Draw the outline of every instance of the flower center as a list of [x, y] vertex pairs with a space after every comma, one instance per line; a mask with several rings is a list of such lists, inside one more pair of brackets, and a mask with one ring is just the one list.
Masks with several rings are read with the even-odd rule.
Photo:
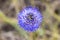
[[26, 22], [29, 24], [33, 24], [35, 21], [34, 15], [32, 13], [28, 13], [30, 14], [27, 14], [26, 18]]
[[29, 20], [33, 20], [34, 19], [32, 14], [29, 14], [28, 17]]

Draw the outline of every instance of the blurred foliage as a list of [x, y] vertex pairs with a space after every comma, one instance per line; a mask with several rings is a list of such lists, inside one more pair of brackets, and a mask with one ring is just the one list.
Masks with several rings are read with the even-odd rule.
[[[58, 0], [29, 0], [29, 2], [25, 3], [24, 0], [9, 0], [11, 1], [7, 0], [3, 0], [2, 2], [3, 2], [5, 3], [0, 3], [0, 24], [7, 23], [13, 26], [17, 31], [19, 35], [25, 37], [26, 39], [27, 40], [60, 40], [60, 7], [57, 6], [60, 6], [60, 1]], [[35, 32], [27, 32], [21, 28], [19, 26], [17, 20], [17, 15], [20, 10], [24, 7], [28, 6], [29, 5], [35, 6], [39, 8], [43, 16], [43, 20], [42, 24], [41, 24], [39, 29]], [[15, 15], [15, 17], [11, 17], [12, 14], [12, 16]], [[11, 9], [16, 8], [13, 10]], [[16, 16], [15, 14], [16, 12]], [[26, 0], [26, 1], [27, 1], [28, 0]], [[1, 5], [2, 4], [4, 5]], [[39, 4], [39, 5], [38, 6], [38, 4]], [[10, 6], [7, 6], [8, 5]], [[12, 10], [12, 11], [11, 12], [11, 10]], [[15, 11], [14, 12], [14, 10], [15, 10]], [[2, 22], [4, 23], [1, 23]], [[1, 27], [1, 26], [0, 25], [0, 27]], [[1, 1], [1, 0], [0, 0], [0, 1]]]

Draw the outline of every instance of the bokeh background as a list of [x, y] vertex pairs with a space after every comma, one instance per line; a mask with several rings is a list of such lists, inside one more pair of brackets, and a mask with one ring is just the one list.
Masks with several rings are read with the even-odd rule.
[[[0, 0], [0, 40], [60, 40], [60, 0]], [[27, 6], [29, 6], [30, 5], [34, 6], [38, 8], [39, 8], [40, 11], [43, 16], [43, 20], [40, 26], [40, 28], [37, 28], [39, 29], [35, 32], [27, 32], [21, 28], [20, 28], [18, 24], [17, 15], [19, 12], [20, 10], [21, 12], [21, 9]]]

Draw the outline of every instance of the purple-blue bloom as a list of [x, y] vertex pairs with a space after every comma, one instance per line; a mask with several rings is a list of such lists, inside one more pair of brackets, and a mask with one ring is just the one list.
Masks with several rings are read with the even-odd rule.
[[22, 10], [19, 12], [18, 17], [18, 23], [20, 26], [21, 27], [25, 30], [28, 31], [32, 32], [37, 30], [39, 27], [42, 21], [42, 16], [40, 12], [37, 8], [31, 6], [27, 6], [29, 7], [26, 7]]

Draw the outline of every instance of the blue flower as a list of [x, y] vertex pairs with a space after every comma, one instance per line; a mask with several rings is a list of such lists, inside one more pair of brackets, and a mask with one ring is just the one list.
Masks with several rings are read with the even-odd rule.
[[26, 7], [24, 9], [19, 12], [18, 17], [18, 23], [20, 26], [22, 28], [27, 31], [33, 32], [37, 30], [39, 27], [42, 21], [42, 16], [40, 12], [37, 8], [30, 6]]

